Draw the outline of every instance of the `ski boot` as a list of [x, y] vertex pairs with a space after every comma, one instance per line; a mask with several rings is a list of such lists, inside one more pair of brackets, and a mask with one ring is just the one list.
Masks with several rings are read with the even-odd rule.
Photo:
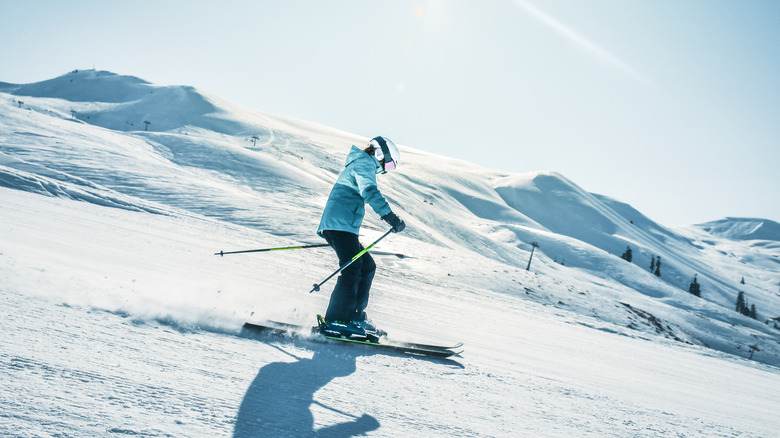
[[328, 321], [320, 315], [317, 316], [319, 330], [324, 336], [337, 337], [354, 340], [367, 340], [369, 336], [359, 321]]
[[352, 322], [359, 325], [363, 328], [366, 333], [368, 339], [374, 342], [378, 341], [379, 338], [387, 336], [387, 332], [377, 328], [375, 324], [368, 319], [366, 312], [362, 312], [360, 319]]

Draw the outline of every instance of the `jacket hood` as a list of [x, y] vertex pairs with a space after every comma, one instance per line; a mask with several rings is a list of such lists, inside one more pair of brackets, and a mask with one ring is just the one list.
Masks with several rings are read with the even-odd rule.
[[376, 165], [377, 169], [381, 169], [381, 166], [378, 160], [374, 157], [370, 155], [363, 150], [352, 144], [352, 147], [346, 158], [345, 167], [347, 166], [356, 160], [365, 157], [370, 158]]

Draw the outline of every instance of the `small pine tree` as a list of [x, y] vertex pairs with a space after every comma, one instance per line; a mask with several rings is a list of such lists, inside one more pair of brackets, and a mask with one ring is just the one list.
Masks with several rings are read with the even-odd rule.
[[747, 307], [746, 304], [744, 293], [743, 291], [739, 291], [737, 299], [735, 309], [737, 312], [743, 314], [745, 308]]
[[660, 272], [661, 264], [661, 256], [657, 257], [655, 265], [655, 270], [654, 274], [658, 277], [661, 277], [661, 270]]
[[701, 294], [700, 285], [697, 280], [697, 274], [695, 274], [693, 281], [690, 283], [689, 288], [689, 293], [701, 298]]
[[650, 271], [652, 274], [655, 270], [655, 265], [656, 263], [655, 256], [653, 256], [651, 258]]
[[[741, 313], [742, 315], [746, 316], [750, 316], [750, 306], [743, 292], [739, 292], [741, 293], [738, 295], [737, 304], [737, 311]], [[741, 305], [740, 304], [740, 296], [742, 296]]]
[[742, 277], [740, 282], [743, 286], [745, 284], [745, 280], [744, 277]]
[[755, 304], [752, 304], [749, 311], [748, 316], [753, 319], [757, 320], [758, 319], [757, 314], [757, 310]]
[[632, 251], [630, 247], [629, 245], [626, 250], [620, 257], [628, 262], [632, 262]]

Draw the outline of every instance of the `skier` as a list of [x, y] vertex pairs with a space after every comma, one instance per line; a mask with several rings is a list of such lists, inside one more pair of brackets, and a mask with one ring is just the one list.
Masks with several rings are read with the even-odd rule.
[[[361, 149], [353, 145], [346, 159], [345, 165], [330, 193], [317, 232], [336, 252], [340, 266], [344, 266], [357, 254], [364, 249], [358, 240], [360, 227], [364, 218], [366, 202], [385, 221], [392, 226], [393, 232], [401, 232], [406, 225], [391, 209], [388, 203], [377, 188], [376, 175], [385, 173], [397, 167], [400, 155], [397, 147], [390, 139], [381, 136], [371, 139], [366, 148]], [[330, 298], [329, 305], [320, 329], [330, 334], [337, 334], [351, 338], [379, 337], [382, 333], [367, 319], [365, 311], [368, 303], [370, 287], [377, 267], [370, 254], [366, 253], [341, 272]]]

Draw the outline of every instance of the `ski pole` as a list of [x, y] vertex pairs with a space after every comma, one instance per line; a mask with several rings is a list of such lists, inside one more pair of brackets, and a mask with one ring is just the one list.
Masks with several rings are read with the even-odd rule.
[[222, 251], [213, 254], [216, 255], [223, 256], [227, 254], [251, 253], [256, 252], [264, 252], [285, 250], [302, 249], [312, 248], [325, 247], [330, 246], [326, 243], [321, 244], [315, 244], [298, 246], [284, 247], [272, 248], [256, 249], [250, 250], [232, 251], [228, 252]]
[[351, 260], [342, 266], [321, 282], [313, 285], [313, 289], [309, 293], [319, 291], [321, 286], [333, 277], [338, 274], [349, 266], [376, 245], [380, 241], [391, 233], [393, 230], [392, 228], [389, 230], [375, 241], [367, 247], [354, 256]]

